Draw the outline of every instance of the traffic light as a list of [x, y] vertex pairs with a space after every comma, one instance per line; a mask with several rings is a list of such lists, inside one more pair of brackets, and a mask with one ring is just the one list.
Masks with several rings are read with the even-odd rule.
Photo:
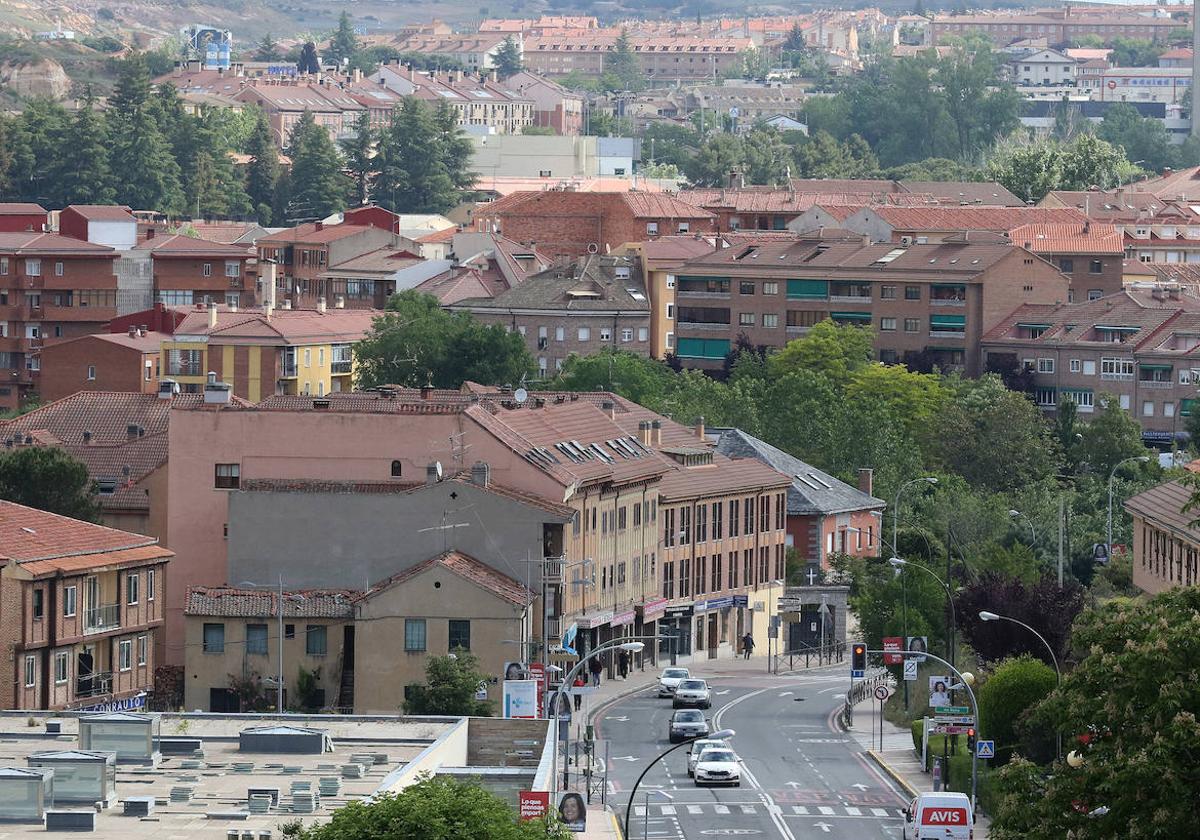
[[866, 671], [866, 655], [867, 649], [865, 643], [854, 643], [852, 646], [852, 670], [857, 671]]

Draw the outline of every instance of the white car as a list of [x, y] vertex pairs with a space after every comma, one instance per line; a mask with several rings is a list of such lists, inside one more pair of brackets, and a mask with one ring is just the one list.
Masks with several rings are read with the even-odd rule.
[[903, 840], [970, 840], [973, 836], [974, 814], [970, 799], [964, 793], [950, 792], [926, 792], [914, 799], [905, 810], [905, 819], [902, 830]]
[[679, 667], [669, 667], [664, 670], [660, 676], [658, 686], [658, 697], [672, 697], [680, 681], [688, 679], [690, 675], [688, 669]]
[[705, 785], [730, 785], [740, 787], [740, 763], [734, 751], [727, 747], [709, 747], [702, 752], [695, 766], [694, 775], [695, 783], [698, 787]]
[[690, 777], [694, 776], [694, 770], [701, 754], [705, 749], [710, 747], [717, 748], [729, 748], [728, 742], [720, 739], [709, 739], [708, 738], [693, 740], [687, 760], [687, 775]]
[[679, 681], [673, 695], [673, 708], [679, 708], [692, 707], [706, 709], [711, 708], [711, 695], [710, 690], [705, 680], [688, 678]]

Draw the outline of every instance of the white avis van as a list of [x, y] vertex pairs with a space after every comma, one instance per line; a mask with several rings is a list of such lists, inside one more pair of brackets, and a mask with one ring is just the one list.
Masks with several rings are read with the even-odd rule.
[[903, 831], [903, 840], [972, 840], [974, 817], [969, 799], [964, 793], [942, 792], [938, 793], [923, 793], [913, 800], [906, 810]]

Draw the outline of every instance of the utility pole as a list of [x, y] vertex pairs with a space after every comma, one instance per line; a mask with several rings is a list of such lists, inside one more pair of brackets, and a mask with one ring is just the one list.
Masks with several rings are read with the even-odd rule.
[[1058, 509], [1058, 565], [1057, 572], [1059, 589], [1061, 590], [1063, 586], [1064, 550], [1065, 537], [1064, 514], [1064, 496], [1060, 490]]

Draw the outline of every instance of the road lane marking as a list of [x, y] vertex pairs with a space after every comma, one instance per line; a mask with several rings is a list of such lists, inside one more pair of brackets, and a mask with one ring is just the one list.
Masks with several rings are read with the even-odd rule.
[[857, 807], [845, 806], [846, 813], [852, 816], [861, 816], [861, 810]]
[[661, 805], [661, 813], [665, 816], [670, 816], [676, 814], [676, 810], [675, 806], [671, 805]]
[[741, 805], [740, 807], [743, 814], [750, 815], [756, 814], [755, 806], [751, 805]]
[[870, 808], [873, 815], [879, 817], [888, 817], [889, 815], [886, 809], [874, 807]]
[[819, 813], [824, 816], [831, 816], [835, 814], [834, 808], [827, 806], [818, 806]]
[[715, 808], [716, 813], [722, 815], [726, 815], [730, 813], [729, 807], [725, 805], [716, 805]]
[[797, 815], [803, 816], [808, 814], [808, 809], [804, 806], [795, 805], [797, 806], [793, 806], [793, 812]]
[[696, 805], [688, 805], [686, 806], [688, 814], [697, 815], [702, 814], [703, 810], [700, 805]]

